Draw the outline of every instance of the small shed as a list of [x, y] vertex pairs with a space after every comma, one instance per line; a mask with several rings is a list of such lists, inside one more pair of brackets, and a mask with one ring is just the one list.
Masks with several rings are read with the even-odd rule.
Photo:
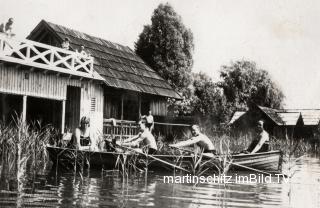
[[298, 110], [294, 110], [274, 109], [257, 105], [252, 105], [248, 111], [235, 112], [229, 123], [233, 130], [236, 135], [241, 134], [245, 134], [254, 131], [256, 125], [259, 120], [263, 120], [265, 122], [264, 125], [265, 130], [271, 135], [276, 137], [283, 138], [287, 136], [294, 138], [304, 138], [311, 137], [312, 133], [307, 125], [305, 124], [304, 119], [302, 112]]

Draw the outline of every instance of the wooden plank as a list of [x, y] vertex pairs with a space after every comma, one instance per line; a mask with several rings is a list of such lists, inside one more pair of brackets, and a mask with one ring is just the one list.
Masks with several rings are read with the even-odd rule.
[[24, 94], [23, 99], [22, 114], [22, 122], [26, 123], [24, 122], [26, 122], [26, 118], [27, 104], [27, 96], [25, 95]]
[[65, 125], [65, 114], [66, 102], [64, 99], [62, 102], [62, 110], [61, 114], [62, 112], [61, 119], [61, 133], [64, 133]]

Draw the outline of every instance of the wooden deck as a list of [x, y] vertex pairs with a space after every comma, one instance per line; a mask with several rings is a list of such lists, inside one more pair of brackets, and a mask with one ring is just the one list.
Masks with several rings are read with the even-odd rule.
[[94, 72], [93, 67], [94, 57], [84, 56], [79, 53], [72, 51], [52, 46], [29, 40], [19, 40], [12, 37], [11, 38], [4, 34], [0, 32], [0, 60], [28, 66], [35, 68], [52, 71], [58, 74], [66, 74], [85, 78], [103, 80], [100, 75]]

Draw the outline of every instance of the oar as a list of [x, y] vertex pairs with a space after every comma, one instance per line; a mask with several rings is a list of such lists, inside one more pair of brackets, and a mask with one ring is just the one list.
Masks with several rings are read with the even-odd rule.
[[118, 147], [127, 149], [128, 150], [141, 154], [147, 157], [149, 157], [153, 159], [163, 163], [170, 166], [184, 171], [189, 172], [189, 171], [179, 166], [177, 166], [166, 161], [160, 159], [151, 155], [147, 154], [146, 154], [143, 152], [141, 152], [129, 147], [123, 146], [116, 144]]
[[[253, 168], [242, 165], [241, 165], [237, 163], [227, 161], [225, 161], [229, 164], [233, 165], [246, 169], [261, 173], [271, 175], [271, 173], [263, 171], [262, 171], [258, 169]], [[194, 152], [189, 150], [183, 149], [176, 147], [172, 147], [174, 148], [176, 148], [183, 151], [186, 151], [194, 153]], [[211, 158], [215, 158], [215, 156], [211, 157], [213, 156], [203, 155], [204, 157]], [[173, 146], [169, 146], [171, 147]]]

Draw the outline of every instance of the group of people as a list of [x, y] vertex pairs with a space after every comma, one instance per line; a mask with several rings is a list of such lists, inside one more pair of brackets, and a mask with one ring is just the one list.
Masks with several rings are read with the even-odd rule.
[[[156, 154], [158, 150], [157, 143], [155, 138], [152, 133], [154, 126], [154, 121], [150, 111], [148, 116], [142, 116], [139, 122], [140, 130], [138, 134], [121, 142], [122, 141], [117, 141], [116, 146], [133, 149], [142, 153], [152, 154]], [[205, 134], [201, 133], [199, 125], [192, 125], [191, 128], [192, 137], [190, 139], [173, 144], [168, 145], [173, 148], [180, 148], [189, 146], [193, 146], [199, 149], [209, 156], [216, 154], [216, 151], [213, 142]], [[89, 117], [82, 117], [80, 122], [80, 126], [75, 130], [73, 137], [73, 144], [80, 150], [96, 150], [98, 145], [97, 142], [96, 137], [90, 129], [90, 121]], [[263, 121], [258, 121], [257, 126], [257, 133], [256, 137], [249, 146], [243, 153], [253, 153], [264, 152], [269, 151], [269, 137], [268, 133], [264, 130], [263, 125], [264, 125]]]
[[[80, 45], [80, 48], [75, 51], [83, 57], [91, 57], [91, 55], [90, 54], [86, 52], [84, 45]], [[63, 42], [61, 44], [61, 48], [68, 50], [70, 50], [70, 39], [67, 37], [65, 37]]]

